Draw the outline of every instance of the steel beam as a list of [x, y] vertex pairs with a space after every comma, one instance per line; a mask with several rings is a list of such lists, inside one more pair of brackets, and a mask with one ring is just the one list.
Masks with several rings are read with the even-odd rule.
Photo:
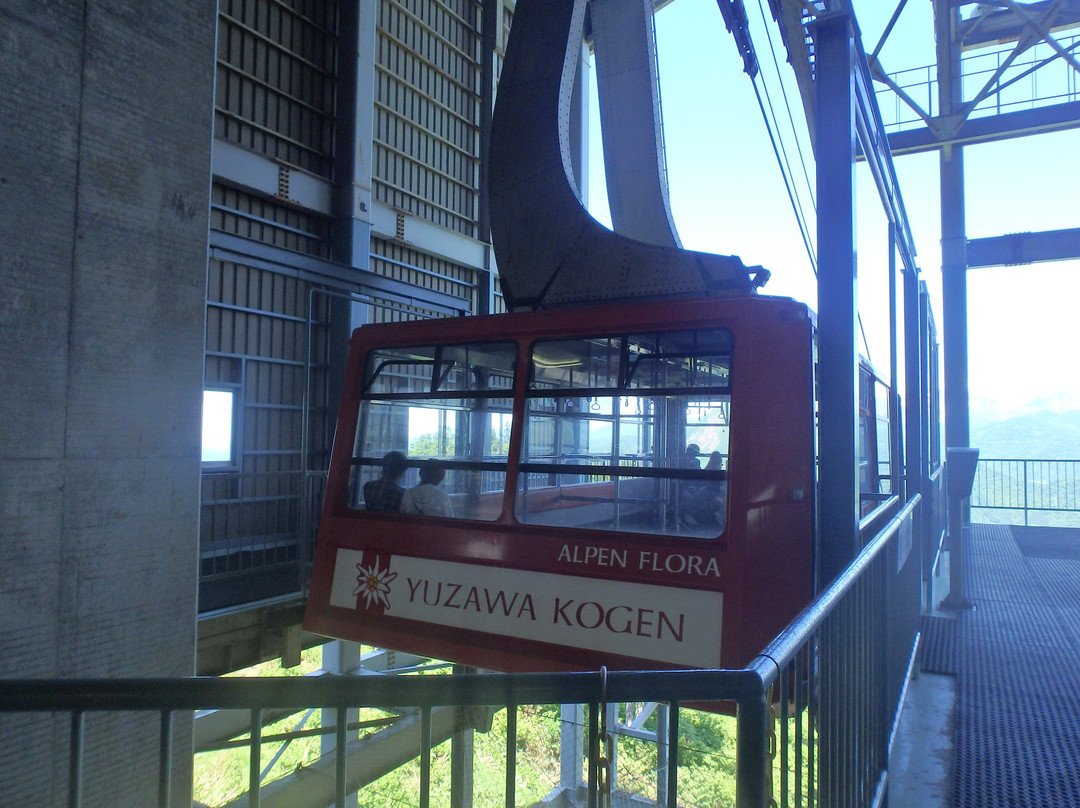
[[1042, 262], [1080, 258], [1080, 228], [1021, 233], [967, 240], [966, 264], [967, 268], [1020, 265]]
[[761, 268], [748, 270], [736, 256], [724, 256], [660, 246], [620, 236], [597, 222], [585, 209], [575, 186], [571, 144], [573, 83], [580, 56], [585, 0], [555, 3], [544, 0], [518, 0], [492, 122], [489, 189], [492, 238], [497, 255], [505, 300], [512, 309], [609, 300], [752, 293], [768, 276]]
[[370, 145], [373, 137], [375, 70], [376, 14], [373, 4], [346, 4], [341, 6], [340, 35], [344, 46], [337, 76], [338, 90], [338, 114], [336, 118], [336, 137], [335, 170], [338, 181], [334, 186], [333, 211], [337, 225], [334, 229], [334, 257], [339, 262], [364, 269], [370, 266], [370, 209], [372, 198], [372, 168], [370, 160]]
[[681, 246], [670, 208], [661, 130], [658, 77], [655, 57], [652, 0], [591, 0], [589, 7], [595, 53], [597, 85], [609, 206], [614, 230], [623, 235], [650, 243], [677, 247]]
[[965, 120], [951, 137], [942, 138], [931, 128], [923, 127], [890, 134], [888, 140], [892, 155], [912, 154], [939, 149], [944, 145], [988, 142], [1080, 127], [1080, 102], [1071, 102], [1038, 108]]
[[820, 481], [818, 555], [819, 588], [828, 584], [855, 556], [858, 544], [858, 490], [856, 442], [858, 405], [857, 320], [857, 280], [855, 239], [854, 176], [856, 131], [855, 80], [856, 44], [852, 16], [846, 12], [819, 17], [812, 29], [817, 57], [816, 148], [818, 216], [819, 410]]

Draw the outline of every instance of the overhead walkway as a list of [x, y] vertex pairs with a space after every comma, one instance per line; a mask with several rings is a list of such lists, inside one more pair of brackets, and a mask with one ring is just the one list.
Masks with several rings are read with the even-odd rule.
[[924, 617], [920, 651], [922, 672], [954, 676], [955, 704], [951, 718], [953, 747], [950, 761], [942, 760], [945, 801], [938, 803], [956, 808], [992, 808], [1008, 806], [1031, 808], [1074, 805], [1080, 801], [1080, 769], [1074, 764], [1080, 754], [1080, 528], [1068, 528], [975, 524], [965, 535], [968, 562], [965, 569], [965, 594], [973, 607], [950, 617]]

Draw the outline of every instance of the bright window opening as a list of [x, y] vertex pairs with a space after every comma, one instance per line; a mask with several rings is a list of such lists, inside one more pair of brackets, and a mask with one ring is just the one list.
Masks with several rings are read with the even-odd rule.
[[233, 463], [233, 446], [234, 402], [235, 392], [226, 390], [204, 390], [203, 405], [202, 440], [202, 463]]

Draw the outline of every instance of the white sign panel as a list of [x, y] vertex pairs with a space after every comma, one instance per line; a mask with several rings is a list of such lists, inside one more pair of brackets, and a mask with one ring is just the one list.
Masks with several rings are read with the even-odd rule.
[[347, 549], [338, 549], [330, 598], [331, 606], [493, 634], [636, 657], [690, 667], [710, 668], [719, 666], [723, 593], [448, 562], [397, 555], [390, 556]]

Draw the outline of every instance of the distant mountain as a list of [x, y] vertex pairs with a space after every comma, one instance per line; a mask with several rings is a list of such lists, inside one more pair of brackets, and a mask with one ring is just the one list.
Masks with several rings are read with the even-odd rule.
[[972, 446], [980, 449], [980, 457], [987, 459], [1080, 459], [1080, 411], [1074, 410], [1065, 412], [1041, 411], [1028, 412], [1004, 419], [976, 421], [973, 417], [970, 442]]

